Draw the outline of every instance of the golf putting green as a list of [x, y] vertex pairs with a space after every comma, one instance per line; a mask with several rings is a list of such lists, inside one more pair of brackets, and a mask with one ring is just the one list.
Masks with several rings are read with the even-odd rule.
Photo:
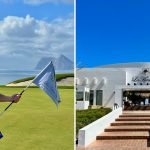
[[[57, 109], [55, 105], [52, 101], [41, 89], [37, 88], [29, 88], [22, 96], [20, 102], [11, 106], [4, 115], [5, 116], [0, 117], [0, 130], [3, 134], [4, 138], [0, 139], [0, 150], [8, 150], [12, 149], [19, 150], [28, 150], [26, 149], [33, 150], [73, 150], [74, 146], [74, 140], [73, 142], [74, 134], [74, 105], [74, 89], [59, 89], [60, 96], [62, 101]], [[4, 87], [0, 87], [0, 93], [8, 95], [12, 95], [12, 94], [21, 92], [22, 88], [15, 88], [17, 87], [10, 88]], [[0, 110], [2, 111], [9, 103], [0, 103]]]

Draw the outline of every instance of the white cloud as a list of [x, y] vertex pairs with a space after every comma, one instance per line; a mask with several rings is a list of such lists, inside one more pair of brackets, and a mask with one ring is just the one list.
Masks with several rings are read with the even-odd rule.
[[0, 56], [14, 57], [31, 58], [36, 60], [44, 56], [57, 56], [61, 54], [63, 54], [73, 59], [73, 54], [74, 54], [73, 50], [74, 44], [74, 36], [73, 17], [70, 17], [66, 19], [59, 18], [49, 22], [41, 20], [38, 20], [34, 18], [29, 15], [25, 17], [7, 16], [7, 17], [0, 21]]
[[0, 22], [0, 35], [8, 36], [19, 37], [24, 37], [29, 36], [31, 37], [36, 36], [35, 30], [34, 30], [38, 24], [37, 24], [36, 20], [28, 15], [27, 14], [26, 18], [21, 18], [13, 16], [9, 16], [5, 18], [4, 19], [4, 20]]

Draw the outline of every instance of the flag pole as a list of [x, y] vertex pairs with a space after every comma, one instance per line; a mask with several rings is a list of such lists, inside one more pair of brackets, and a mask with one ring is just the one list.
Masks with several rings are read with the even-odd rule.
[[[35, 77], [30, 83], [29, 81], [29, 84], [21, 91], [19, 95], [22, 95], [28, 88], [33, 82], [34, 84], [34, 82], [42, 73], [52, 62], [52, 60], [40, 73], [36, 76]], [[0, 114], [1, 117], [5, 111], [15, 102], [13, 100]], [[55, 70], [54, 72], [54, 77], [55, 75]], [[55, 104], [57, 105], [56, 102]], [[53, 65], [53, 64], [52, 63], [52, 65]], [[35, 84], [36, 84], [36, 83], [35, 82]], [[54, 100], [54, 102], [55, 102], [55, 101]]]
[[[31, 84], [32, 84], [33, 80], [20, 92], [19, 96], [20, 95], [21, 95], [28, 89]], [[0, 114], [1, 117], [3, 115], [6, 110], [7, 112], [7, 110], [14, 102], [13, 100]]]
[[[36, 75], [34, 79], [21, 91], [19, 95], [22, 95], [29, 87], [33, 82], [43, 71], [51, 62], [37, 75]], [[7, 110], [14, 102], [13, 100], [0, 114], [1, 117], [6, 110], [7, 112]]]

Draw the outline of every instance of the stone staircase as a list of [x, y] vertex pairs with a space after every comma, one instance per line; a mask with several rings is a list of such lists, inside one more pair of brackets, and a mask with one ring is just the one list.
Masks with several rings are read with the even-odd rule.
[[150, 110], [150, 106], [149, 105], [145, 106], [147, 105], [144, 106], [137, 105], [133, 106], [126, 106], [125, 105], [124, 110], [130, 111], [139, 110], [137, 111], [142, 110]]
[[115, 122], [111, 123], [109, 127], [105, 129], [104, 133], [101, 134], [97, 136], [97, 140], [115, 140], [130, 139], [134, 140], [135, 139], [144, 139], [148, 140], [150, 137], [149, 133], [150, 131], [150, 111], [139, 111], [141, 112], [133, 111], [124, 111], [122, 115], [118, 116], [120, 117], [116, 119]]

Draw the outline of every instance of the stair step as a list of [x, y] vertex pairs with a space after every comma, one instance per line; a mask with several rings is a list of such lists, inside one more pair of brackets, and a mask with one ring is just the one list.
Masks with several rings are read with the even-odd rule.
[[130, 117], [150, 117], [150, 114], [123, 114], [125, 115], [120, 115], [119, 118]]
[[119, 139], [148, 139], [149, 137], [149, 132], [144, 131], [142, 132], [105, 132], [100, 135], [99, 135], [95, 138], [98, 140], [114, 139], [118, 140]]
[[121, 118], [117, 118], [116, 121], [150, 121], [150, 117], [119, 117]]
[[115, 132], [126, 131], [124, 132], [129, 131], [140, 131], [138, 132], [143, 131], [150, 131], [150, 126], [111, 126], [107, 128], [106, 127], [105, 132]]
[[146, 110], [150, 110], [150, 106], [140, 106], [136, 105], [138, 106], [128, 106], [124, 107], [124, 110], [127, 111], [133, 111]]
[[119, 126], [132, 125], [150, 125], [150, 121], [116, 121], [112, 123], [111, 122], [111, 126]]

